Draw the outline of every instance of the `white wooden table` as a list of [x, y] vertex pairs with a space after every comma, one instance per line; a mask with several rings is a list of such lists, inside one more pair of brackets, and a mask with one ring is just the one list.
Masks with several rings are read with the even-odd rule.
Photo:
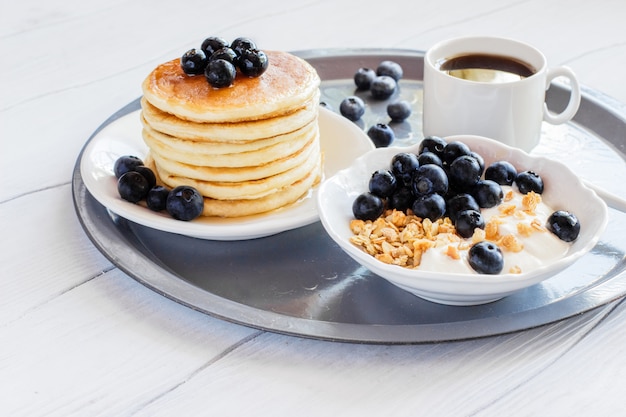
[[2, 2], [0, 6], [0, 300], [0, 416], [222, 416], [363, 415], [496, 416], [624, 416], [626, 380], [626, 309], [620, 300], [565, 321], [517, 333], [461, 342], [395, 346], [334, 343], [281, 335], [234, 324], [204, 315], [156, 294], [120, 271], [93, 246], [78, 222], [72, 203], [71, 175], [77, 157], [87, 138], [107, 117], [140, 95], [140, 82], [153, 67], [213, 34], [228, 38], [251, 36], [267, 49], [294, 50], [343, 47], [367, 47], [425, 49], [437, 41], [457, 35], [482, 34], [512, 37], [531, 43], [543, 51], [552, 65], [567, 64], [585, 85], [626, 103], [626, 4], [621, 0], [532, 0], [419, 2], [393, 0], [385, 2], [312, 0], [299, 2], [238, 0], [233, 2], [116, 0], [83, 2], [79, 0]]

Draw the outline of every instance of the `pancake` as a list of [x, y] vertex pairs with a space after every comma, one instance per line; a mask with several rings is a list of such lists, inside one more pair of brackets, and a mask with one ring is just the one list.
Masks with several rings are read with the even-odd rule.
[[164, 63], [155, 68], [142, 83], [143, 95], [149, 103], [163, 111], [174, 115], [181, 119], [204, 123], [231, 123], [272, 118], [291, 113], [300, 108], [317, 94], [320, 83], [319, 76], [313, 67], [302, 59], [286, 52], [274, 51], [265, 51], [269, 61], [268, 69], [259, 77], [250, 78], [238, 73], [231, 87], [216, 89], [210, 86], [204, 76], [189, 76], [184, 73], [177, 58]]
[[257, 180], [275, 175], [293, 168], [298, 165], [303, 164], [310, 156], [314, 152], [319, 152], [319, 142], [316, 135], [310, 142], [293, 154], [272, 161], [258, 166], [237, 167], [233, 168], [223, 167], [215, 167], [199, 166], [173, 160], [160, 154], [152, 153], [157, 165], [164, 170], [182, 177], [187, 177], [206, 181], [221, 182], [231, 182]]
[[280, 116], [265, 119], [232, 123], [197, 123], [179, 118], [172, 114], [167, 113], [151, 105], [144, 97], [141, 101], [142, 111], [141, 115], [144, 123], [156, 130], [168, 135], [198, 141], [206, 140], [212, 142], [245, 142], [256, 139], [264, 139], [279, 136], [293, 131], [309, 123], [313, 122], [316, 118], [319, 101], [319, 90], [310, 101], [303, 103], [301, 107]]
[[314, 186], [320, 181], [321, 175], [321, 161], [316, 170], [310, 173], [304, 178], [281, 189], [277, 190], [273, 193], [262, 198], [254, 200], [218, 200], [206, 198], [202, 216], [237, 217], [246, 216], [263, 213], [290, 205], [305, 197]]
[[274, 175], [254, 180], [230, 182], [224, 181], [207, 181], [191, 177], [179, 176], [170, 172], [158, 163], [158, 159], [154, 158], [156, 165], [156, 171], [164, 184], [172, 188], [181, 185], [188, 185], [194, 187], [205, 197], [223, 200], [243, 199], [252, 200], [261, 198], [273, 193], [277, 190], [303, 179], [311, 172], [315, 170], [321, 158], [319, 149], [315, 149], [303, 162], [287, 170]]
[[[322, 175], [321, 171], [322, 161], [320, 160], [314, 170], [309, 173], [306, 177], [286, 186], [276, 190], [272, 193], [258, 199], [243, 199], [221, 200], [204, 197], [204, 207], [202, 216], [232, 218], [248, 216], [263, 213], [281, 208], [297, 202], [299, 200], [306, 197], [310, 191], [321, 179]], [[145, 165], [155, 170], [154, 161], [149, 154], [145, 159]], [[162, 181], [157, 172], [157, 180], [162, 185]]]
[[312, 122], [299, 130], [273, 138], [246, 142], [225, 144], [223, 143], [197, 142], [178, 138], [162, 134], [153, 130], [149, 126], [145, 126], [142, 132], [144, 141], [155, 154], [164, 156], [171, 160], [199, 166], [222, 167], [242, 167], [262, 165], [295, 153], [304, 147], [316, 136], [318, 128], [317, 124]]

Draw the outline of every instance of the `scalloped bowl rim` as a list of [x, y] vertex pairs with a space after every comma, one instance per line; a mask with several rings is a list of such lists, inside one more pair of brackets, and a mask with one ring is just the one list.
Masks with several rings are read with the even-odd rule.
[[[560, 162], [541, 156], [530, 155], [520, 149], [511, 147], [489, 138], [471, 135], [457, 135], [444, 138], [448, 141], [458, 140], [464, 142], [483, 157], [486, 165], [497, 160], [509, 160], [519, 170], [532, 169], [541, 175], [546, 186], [543, 196], [544, 201], [555, 210], [561, 209], [573, 211], [581, 222], [581, 231], [577, 240], [572, 243], [565, 256], [556, 261], [530, 271], [519, 274], [508, 273], [493, 275], [424, 271], [385, 264], [350, 243], [349, 238], [352, 234], [348, 224], [352, 218], [351, 204], [356, 196], [367, 189], [368, 177], [377, 169], [387, 167], [392, 156], [399, 152], [417, 152], [419, 146], [378, 148], [368, 152], [355, 160], [352, 164], [324, 181], [319, 188], [318, 211], [322, 225], [333, 240], [353, 259], [388, 281], [414, 294], [436, 302], [462, 305], [490, 302], [547, 279], [570, 266], [595, 246], [608, 223], [608, 210], [606, 204], [565, 165]], [[557, 182], [568, 186], [551, 187]]]

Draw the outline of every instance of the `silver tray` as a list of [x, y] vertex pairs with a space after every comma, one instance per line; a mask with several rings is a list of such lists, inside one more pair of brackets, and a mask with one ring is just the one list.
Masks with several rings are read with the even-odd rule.
[[[595, 249], [572, 267], [545, 282], [496, 302], [481, 306], [457, 307], [434, 304], [404, 292], [355, 263], [332, 242], [319, 222], [269, 237], [244, 241], [214, 241], [197, 239], [147, 228], [115, 215], [97, 202], [86, 189], [79, 170], [82, 152], [73, 171], [73, 196], [76, 212], [84, 230], [95, 246], [114, 264], [134, 279], [165, 297], [209, 315], [251, 327], [284, 334], [334, 341], [365, 343], [422, 343], [460, 340], [509, 333], [544, 325], [583, 313], [622, 297], [626, 292], [626, 215], [611, 209], [608, 229]], [[573, 122], [544, 131], [538, 152], [553, 153], [562, 160], [571, 161], [586, 179], [606, 185], [616, 184], [616, 176], [626, 171], [626, 106], [598, 92], [584, 87], [582, 105]], [[384, 59], [395, 60], [403, 66], [406, 75], [400, 84], [399, 96], [414, 102], [417, 108], [409, 121], [394, 126], [398, 136], [397, 145], [421, 140], [421, 118], [420, 107], [423, 52], [408, 50], [332, 49], [295, 52], [316, 67], [322, 79], [322, 100], [336, 110], [342, 98], [355, 93], [352, 77], [358, 67], [375, 67]], [[364, 129], [377, 121], [387, 122], [385, 103], [368, 100], [367, 93], [359, 93], [369, 102], [368, 112], [360, 123]], [[555, 110], [567, 101], [567, 86], [555, 84], [548, 91], [548, 105]], [[111, 115], [95, 133], [118, 118], [140, 108], [138, 99]]]

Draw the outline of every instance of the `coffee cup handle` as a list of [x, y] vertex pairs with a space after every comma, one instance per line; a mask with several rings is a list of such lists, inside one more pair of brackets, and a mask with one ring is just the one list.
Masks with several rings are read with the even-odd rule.
[[543, 115], [546, 122], [557, 125], [564, 123], [572, 119], [576, 113], [579, 107], [581, 99], [581, 95], [579, 83], [577, 77], [571, 69], [567, 67], [556, 67], [548, 69], [546, 84], [546, 91], [549, 87], [551, 82], [558, 77], [565, 77], [569, 79], [571, 88], [569, 101], [567, 107], [560, 113], [556, 114], [548, 110], [547, 105], [544, 103]]

